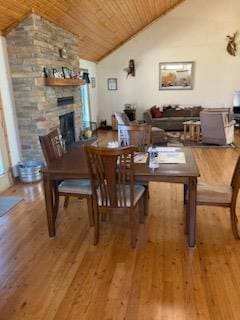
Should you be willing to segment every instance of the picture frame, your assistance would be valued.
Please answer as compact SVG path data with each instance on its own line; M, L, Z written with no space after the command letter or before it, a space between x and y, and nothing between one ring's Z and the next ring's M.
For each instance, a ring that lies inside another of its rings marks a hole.
M165 62L159 63L159 90L191 90L193 89L194 67L194 62L192 61L188 61L186 62Z
M62 67L62 69L64 76L65 79L71 79L71 70L70 69L66 67Z
M43 71L45 79L46 78L50 78L54 76L53 74L53 70L46 67L44 67Z
M96 82L95 77L91 77L91 84L92 88L95 88L96 86Z
M117 78L108 78L108 90L112 91L114 90L118 90L117 83Z

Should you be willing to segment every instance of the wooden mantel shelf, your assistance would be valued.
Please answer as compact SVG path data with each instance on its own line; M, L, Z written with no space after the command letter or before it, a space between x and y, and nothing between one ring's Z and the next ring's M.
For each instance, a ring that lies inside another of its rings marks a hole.
M47 86L80 86L85 84L86 83L85 80L79 79L70 79L52 78L44 78L44 84Z

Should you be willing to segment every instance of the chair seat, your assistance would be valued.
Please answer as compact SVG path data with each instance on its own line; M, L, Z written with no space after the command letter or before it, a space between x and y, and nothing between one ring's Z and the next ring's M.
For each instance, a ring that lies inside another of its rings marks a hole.
M225 204L229 204L231 203L232 191L232 187L227 185L210 185L206 183L199 181L197 185L197 202L200 203L212 203Z
M58 191L60 192L67 193L71 193L82 194L91 195L92 193L91 187L91 183L89 179L81 179L77 180L65 180L60 183L58 187Z
M134 185L134 207L138 201L141 197L145 191L145 190L144 186L140 185ZM131 203L130 202L130 187L129 185L125 185L126 202L126 206L129 207L130 207ZM101 196L99 188L98 189L97 193L98 195L98 205L101 206L102 206L102 202ZM120 205L120 201L118 199L118 207L122 207ZM108 201L107 207L108 206L110 206ZM103 204L104 207L106 205L104 204ZM118 189L118 186L117 187Z

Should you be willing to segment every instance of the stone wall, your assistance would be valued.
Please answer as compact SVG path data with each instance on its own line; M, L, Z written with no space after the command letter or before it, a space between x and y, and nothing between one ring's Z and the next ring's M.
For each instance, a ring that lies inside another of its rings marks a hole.
M82 120L80 86L55 87L45 86L43 80L43 67L51 69L55 68L59 70L64 66L77 71L79 70L78 45L78 38L74 35L60 28L36 15L32 14L7 35L6 39L8 48L9 60L11 70L15 102L19 128L23 159L42 159L42 155L40 146L38 136L46 134L54 128L59 127L59 116L74 111L75 135L77 141L80 132ZM74 96L74 104L57 107L57 97ZM64 47L67 51L67 58L63 58L59 57L59 49Z

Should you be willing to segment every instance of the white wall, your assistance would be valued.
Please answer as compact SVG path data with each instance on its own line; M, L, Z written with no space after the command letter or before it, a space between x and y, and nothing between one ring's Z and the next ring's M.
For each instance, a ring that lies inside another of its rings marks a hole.
M11 163L14 167L21 159L21 151L19 138L18 127L16 117L15 104L13 96L12 82L10 74L8 58L6 46L5 38L0 36L0 90L2 98L3 109L7 132L10 151ZM16 176L16 171L14 173Z
M92 84L90 82L89 87L90 104L92 121L97 121L98 123L98 89L97 70L96 63L89 61L81 59L80 60L80 67L88 69L90 81L92 77L95 77L96 88L92 88Z
M103 60L97 65L99 98L99 115L101 119L107 119L109 124L112 112L123 110L124 103L133 103L137 105L137 118L141 120L143 111L155 104L192 104L213 107L232 106L233 92L240 89L240 49L237 57L230 56L226 51L226 36L240 29L240 0L234 0L193 0L187 0L128 42ZM194 90L162 91L158 90L159 62L175 62L178 61L195 61ZM122 70L127 67L130 58L135 59L136 69L136 77L126 79L126 73ZM107 78L118 78L118 91L107 91ZM240 41L240 35L237 40Z

